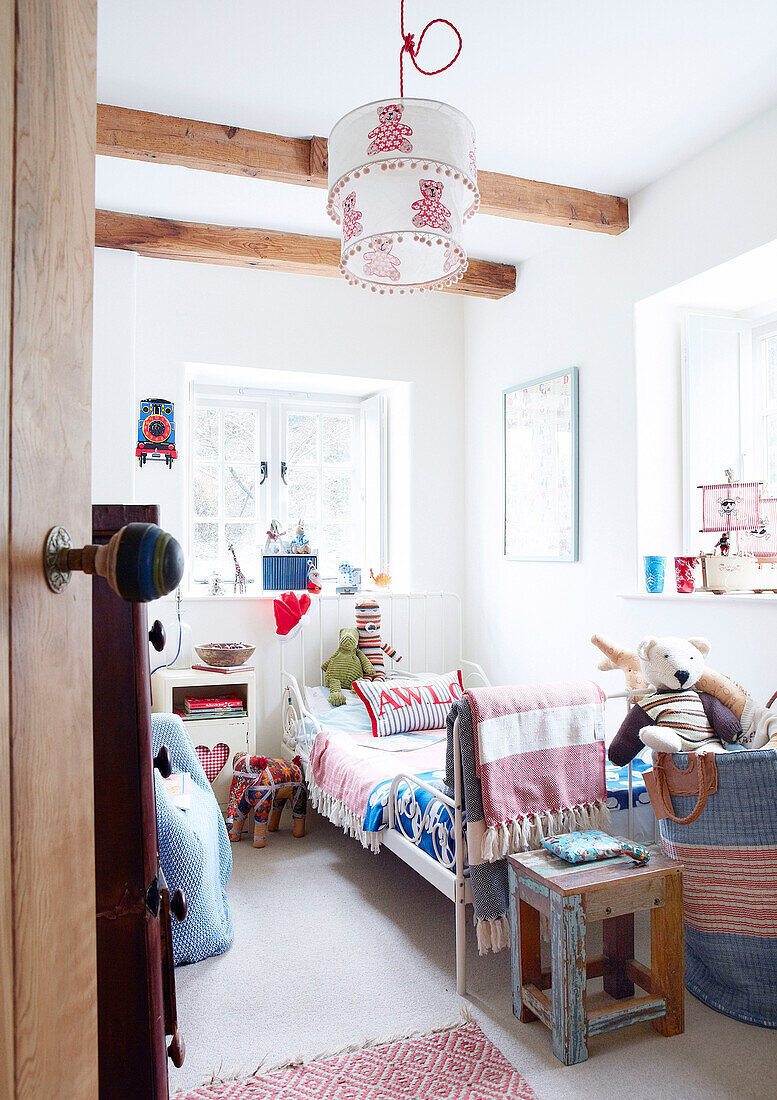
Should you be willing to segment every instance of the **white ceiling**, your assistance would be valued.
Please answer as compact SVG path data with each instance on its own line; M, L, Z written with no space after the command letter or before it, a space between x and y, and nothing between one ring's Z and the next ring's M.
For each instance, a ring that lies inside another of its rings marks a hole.
M509 0L406 0L406 28L418 34L428 19L443 16L459 25L465 45L453 69L429 79L406 67L405 94L448 100L472 117L478 133L478 159L482 168L628 196L777 102L777 1L769 0ZM398 92L399 0L122 0L98 0L98 99L104 102L292 135L327 134L338 117L358 104ZM335 235L323 209L323 192L160 166L98 158L97 205L174 217ZM470 254L517 262L572 231L478 216L466 233ZM450 31L436 26L426 38L421 63L430 69L447 61Z

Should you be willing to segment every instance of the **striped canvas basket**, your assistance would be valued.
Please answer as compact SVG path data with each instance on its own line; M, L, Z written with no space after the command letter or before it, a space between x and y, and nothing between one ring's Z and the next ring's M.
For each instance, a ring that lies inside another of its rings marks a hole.
M654 772L646 774L646 783L660 826L662 850L684 864L684 904L686 939L686 984L689 991L713 1009L746 1023L777 1029L777 751L763 750L714 754L654 753Z

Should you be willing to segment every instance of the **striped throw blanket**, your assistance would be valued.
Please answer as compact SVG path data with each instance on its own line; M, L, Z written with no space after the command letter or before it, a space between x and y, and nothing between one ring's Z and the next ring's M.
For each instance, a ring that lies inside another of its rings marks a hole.
M467 691L475 735L477 775L481 782L485 829L482 840L481 856L488 861L541 846L542 837L554 833L606 827L609 822L605 788L604 694L594 682L525 685Z
M509 943L507 866L504 855L540 847L543 836L564 831L606 827L610 817L606 804L604 744L603 737L603 694L596 684L584 683L535 685L468 690L453 705L448 718L448 749L446 763L446 783L451 794L454 780L453 725L458 717L467 836L467 850L480 954L500 950Z

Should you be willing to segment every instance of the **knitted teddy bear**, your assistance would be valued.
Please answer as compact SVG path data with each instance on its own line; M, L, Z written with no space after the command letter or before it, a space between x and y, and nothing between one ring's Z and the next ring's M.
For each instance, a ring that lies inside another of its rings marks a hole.
M423 198L413 203L411 208L419 212L412 219L414 225L418 228L426 227L451 232L451 223L447 220L452 213L440 201L444 189L442 182L427 179L418 181Z
M367 149L368 155L391 151L412 152L412 145L408 139L413 133L412 129L406 125L400 124L404 108L398 104L388 104L378 109L379 125L369 132L368 137L371 141Z
M729 710L740 726L732 728L733 734L732 738L723 737L723 741L734 740L741 747L752 750L767 747L777 748L777 712L759 704L738 684L726 675L706 665L694 686L704 700L707 695L724 707L724 712L716 707L719 715L725 716L725 710ZM627 687L630 691L639 692L648 690L649 686L643 674L637 652L619 644L600 634L594 634L590 640L605 656L598 666L603 671L618 669L624 672ZM630 741L628 751L632 752L619 761L610 755L612 762L621 766L629 761L640 749L639 742ZM705 708L715 706L705 702Z
M359 640L358 647L374 667L375 672L374 676L364 678L381 680L385 679L384 664L384 654L398 662L402 660L392 646L381 641L381 613L379 604L374 600L366 598L355 604L355 614Z
M399 266L401 262L399 258L392 254L393 242L389 237L376 236L371 239L371 249L365 252L364 259L364 274L378 277L387 278L393 281L399 280L400 276Z
M648 637L641 642L637 651L642 677L655 690L641 697L630 711L612 742L608 754L611 761L618 766L628 763L645 745L657 752L723 751L723 743L731 743L742 738L742 726L732 711L712 695L696 691L695 686L702 676L705 666L704 660L711 647L703 638L684 639L669 637L660 638Z
M332 706L340 706L347 702L341 688L351 688L354 681L367 677L374 677L376 670L369 660L358 648L359 635L356 628L341 628L339 635L339 645L337 651L321 665L324 676L325 686L330 689L329 701Z
M342 205L342 226L343 242L346 242L353 237L362 232L362 226L361 222L362 212L356 209L356 192L354 191L344 198Z

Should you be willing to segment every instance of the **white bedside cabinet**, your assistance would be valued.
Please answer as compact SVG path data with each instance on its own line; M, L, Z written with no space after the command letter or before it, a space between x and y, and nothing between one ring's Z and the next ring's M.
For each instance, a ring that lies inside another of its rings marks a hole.
M232 776L232 760L236 752L243 751L255 754L256 702L255 671L242 671L238 668L226 674L189 669L178 670L165 668L158 671L151 677L152 691L152 711L166 713L183 712L185 696L202 698L232 694L239 696L245 703L246 716L236 717L184 718L185 728L194 746L210 752L210 762L214 767L224 761L211 784L222 812L226 812Z

